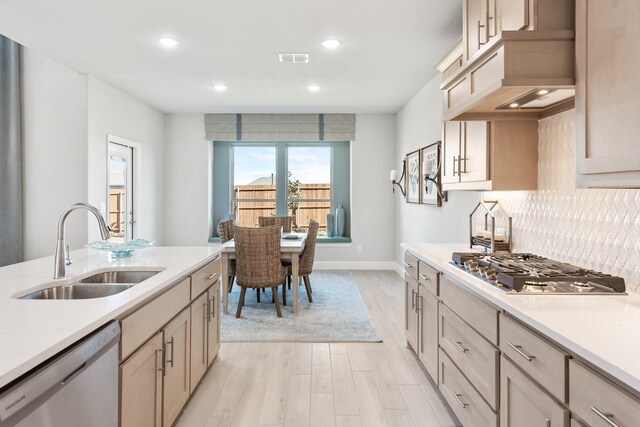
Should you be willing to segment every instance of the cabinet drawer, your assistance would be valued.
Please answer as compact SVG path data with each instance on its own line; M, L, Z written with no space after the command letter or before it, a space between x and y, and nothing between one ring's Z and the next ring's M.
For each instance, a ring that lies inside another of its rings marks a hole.
M441 274L440 281L440 296L442 301L455 313L494 345L498 344L498 310L470 292L464 289Z
M440 345L489 404L496 410L499 406L498 378L499 370L499 351L450 310L447 306L443 305L440 311Z
M442 394L464 427L496 427L498 424L498 415L491 409L458 369L444 351L441 348L439 357L440 363L440 382L439 387Z
M569 355L565 353L522 325L507 316L500 314L500 350L520 368L533 378L544 388L563 403L568 403L568 386L567 381Z
M190 303L190 279L187 278L175 286L142 307L121 321L121 360L123 360L158 331L183 309Z
M192 300L196 298L210 287L214 283L218 281L221 275L221 258L219 255L217 258L195 272L191 276L191 298Z
M418 280L420 284L435 296L438 296L439 292L439 272L423 262L419 261L418 264Z
M405 272L410 275L413 279L418 280L418 259L407 252L405 252L404 262Z
M508 359L503 356L501 363L501 411L500 415L501 427L535 427L539 426L556 427L569 427L569 411L540 388Z
M640 419L640 399L635 398L600 375L573 359L569 363L569 379L570 383L569 396L570 410L592 427L610 427L616 425L622 427L637 426Z

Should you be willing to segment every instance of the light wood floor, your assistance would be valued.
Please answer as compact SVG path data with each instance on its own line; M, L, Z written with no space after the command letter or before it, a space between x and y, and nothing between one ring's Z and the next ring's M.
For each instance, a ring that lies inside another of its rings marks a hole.
M433 383L419 364L413 352L406 348L404 336L403 281L395 272L357 271L352 273L369 312L370 318L383 338L383 343L222 343L218 362L212 366L196 391L177 425L181 427L208 426L316 426L320 427L341 426L423 426L427 427L454 426L458 424L443 403Z

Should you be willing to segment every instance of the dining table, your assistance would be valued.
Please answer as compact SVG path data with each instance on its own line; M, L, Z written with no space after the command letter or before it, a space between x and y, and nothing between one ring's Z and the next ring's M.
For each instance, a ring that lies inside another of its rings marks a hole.
M306 240L306 233L286 233L281 237L280 248L280 254L281 260L289 260L291 264L293 301L292 304L294 314L298 314L299 286L299 262L300 256L304 248ZM222 291L223 313L228 314L228 300L230 280L229 275L229 261L236 258L235 249L235 241L232 239L222 244L223 249L221 254L222 268Z

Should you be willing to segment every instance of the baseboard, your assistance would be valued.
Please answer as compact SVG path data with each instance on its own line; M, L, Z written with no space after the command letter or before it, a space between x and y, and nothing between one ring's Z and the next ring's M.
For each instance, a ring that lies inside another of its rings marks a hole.
M396 263L392 261L314 261L314 270L387 270L394 271L401 275L402 275L401 267Z

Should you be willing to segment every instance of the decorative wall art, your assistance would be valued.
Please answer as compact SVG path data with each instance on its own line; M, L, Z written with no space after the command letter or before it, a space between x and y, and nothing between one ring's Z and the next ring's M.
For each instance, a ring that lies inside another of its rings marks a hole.
M437 206L442 206L442 199L440 189L442 159L441 158L441 141L437 142L421 149L421 169L420 178L422 191L421 196L421 203L426 205Z
M417 151L407 154L406 159L405 187L406 191L406 199L407 203L420 203L422 188L420 165L420 158L421 150L417 150Z

